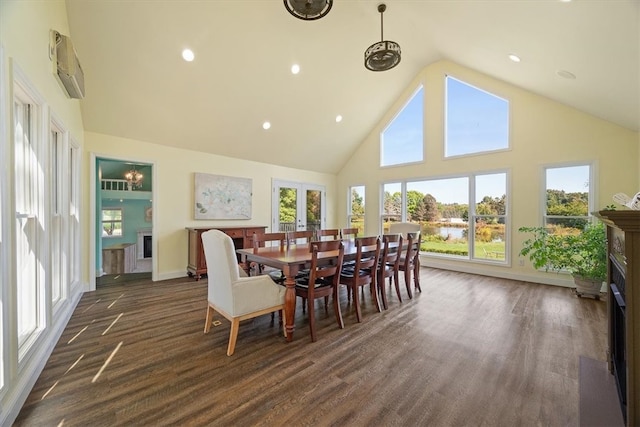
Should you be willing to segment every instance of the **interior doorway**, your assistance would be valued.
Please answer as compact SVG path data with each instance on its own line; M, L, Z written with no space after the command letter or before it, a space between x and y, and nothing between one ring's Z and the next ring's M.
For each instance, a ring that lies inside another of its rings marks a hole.
M95 157L94 163L96 180L93 201L95 212L93 216L94 228L94 269L95 279L92 283L99 285L142 279L152 279L154 269L154 211L153 207L154 179L154 164L149 162L126 159Z

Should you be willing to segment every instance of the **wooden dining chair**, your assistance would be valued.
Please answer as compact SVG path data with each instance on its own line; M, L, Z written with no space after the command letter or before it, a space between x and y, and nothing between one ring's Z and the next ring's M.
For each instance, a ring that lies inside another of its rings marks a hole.
M303 304L307 305L308 310L310 333L312 342L316 342L315 313L315 300L319 298L325 298L325 311L328 311L328 297L332 296L335 315L339 327L344 329L344 324L340 308L338 293L338 289L344 253L344 247L342 241L338 240L312 242L310 247L312 254L309 276L296 279L296 285L295 287L296 295L303 299Z
M340 231L340 238L344 240L347 239L353 239L357 238L358 233L358 229L356 228L342 228Z
M356 251L355 263L351 264L344 264L340 278L340 284L347 285L347 292L352 295L356 311L357 322L361 322L362 316L360 304L360 299L358 290L367 285L370 285L370 292L372 300L378 312L381 312L376 286L377 280L377 271L380 254L381 242L379 236L363 237L355 239Z
M333 240L339 240L340 238L340 230L338 229L320 229L316 230L316 241Z
M286 233L282 232L278 232L274 233L253 233L253 249L256 253L260 247L277 247L280 251L284 251L286 248ZM283 272L281 270L255 263L250 264L250 271L255 271L256 275L268 274L276 283L283 284L285 279Z
M304 231L291 231L286 233L287 235L286 240L287 238L287 245L291 245L309 243L313 241L314 236L314 232L310 230Z
M386 289L386 279L389 278L389 286L394 280L398 300L402 302L399 289L399 266L402 250L403 239L401 234L386 234L382 236L382 250L379 264L377 282L378 290L381 295L383 308L388 310L388 301Z
M399 271L403 271L405 283L408 295L410 299L413 297L411 286L411 276L413 272L413 278L415 289L422 293L419 280L419 270L420 262L419 264L420 238L420 232L410 232L406 234L408 239L406 249L400 258L399 267Z

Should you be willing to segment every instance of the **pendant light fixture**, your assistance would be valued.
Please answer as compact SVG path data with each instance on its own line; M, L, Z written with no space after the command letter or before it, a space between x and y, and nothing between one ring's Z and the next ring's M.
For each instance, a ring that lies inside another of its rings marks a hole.
M143 181L143 174L138 171L134 165L134 168L125 173L125 177L131 190L136 189L142 187Z
M394 68L401 61L401 49L398 43L391 41L384 40L383 31L383 14L386 9L386 5L383 3L378 5L378 10L381 16L381 41L373 44L365 51L365 67L372 71L385 71Z
M283 0L285 7L290 14L300 19L309 21L319 19L328 14L332 7L333 0Z

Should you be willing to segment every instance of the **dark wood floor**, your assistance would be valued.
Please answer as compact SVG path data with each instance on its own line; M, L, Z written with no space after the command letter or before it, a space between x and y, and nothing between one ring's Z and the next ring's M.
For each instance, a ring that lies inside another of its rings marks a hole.
M206 280L179 279L153 283L147 279L100 286L97 291L84 295L17 419L16 426L223 425L458 426L579 425L579 356L605 361L606 303L574 297L570 289L422 268L422 295L399 303L392 292L389 311L375 314L367 297L363 324L355 323L355 309L342 300L346 329L338 330L331 311L326 316L322 302L318 310L318 342L310 343L306 318L297 306L295 341L286 343L279 328L266 316L242 323L234 356L226 357L229 324L225 319L207 335L203 335L206 302Z

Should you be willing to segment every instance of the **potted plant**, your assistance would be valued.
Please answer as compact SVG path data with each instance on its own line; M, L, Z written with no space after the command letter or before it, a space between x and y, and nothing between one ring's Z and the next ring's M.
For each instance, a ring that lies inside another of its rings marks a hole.
M565 271L573 275L577 296L588 295L599 299L601 287L607 276L607 249L605 228L603 223L599 222L594 224L588 224L582 232L573 234L552 234L546 227L520 227L519 232L533 233L533 237L523 241L523 246L519 254L528 257L532 262L534 267L538 269L543 268L547 271L552 270L557 272Z

